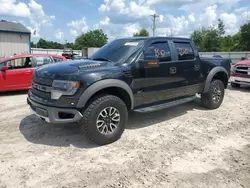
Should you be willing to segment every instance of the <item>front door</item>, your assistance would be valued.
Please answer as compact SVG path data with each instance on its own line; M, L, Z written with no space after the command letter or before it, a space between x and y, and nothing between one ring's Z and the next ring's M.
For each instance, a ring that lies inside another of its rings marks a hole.
M29 88L31 79L32 79L32 75L34 70L35 69L31 67L31 62L29 57L21 57L23 58L19 58L13 59L3 63L3 65L7 65L9 69L3 72L2 70L0 75L1 77L1 90L5 91L10 90L14 90L25 89Z
M135 106L140 107L162 102L167 100L173 98L175 94L173 90L169 90L178 86L178 83L184 78L176 76L177 72L177 65L175 61L173 61L172 51L169 47L169 41L165 39L166 40L161 40L153 41L145 50L141 55L138 61L140 78L135 80L134 85L134 89L136 90L135 97Z

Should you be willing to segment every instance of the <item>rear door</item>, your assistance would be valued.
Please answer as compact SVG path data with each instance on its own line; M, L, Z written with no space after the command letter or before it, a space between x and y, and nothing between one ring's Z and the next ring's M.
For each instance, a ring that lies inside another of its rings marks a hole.
M173 49L175 49L175 53L176 59L175 64L176 62L176 68L177 72L176 72L175 76L179 78L180 82L178 83L179 91L177 91L183 93L183 95L187 94L188 95L199 92L201 88L200 79L201 81L201 68L200 59L197 58L195 54L195 49L193 49L191 44L190 41L183 41L173 40L171 46L172 44Z

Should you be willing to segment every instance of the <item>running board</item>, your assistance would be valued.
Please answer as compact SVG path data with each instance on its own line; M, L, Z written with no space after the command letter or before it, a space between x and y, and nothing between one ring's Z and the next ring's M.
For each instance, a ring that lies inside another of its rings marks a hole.
M145 112L149 112L156 111L168 108L182 104L190 102L196 99L197 97L195 96L190 97L186 98L173 101L157 105L146 107L133 110L136 112L141 112L141 113Z

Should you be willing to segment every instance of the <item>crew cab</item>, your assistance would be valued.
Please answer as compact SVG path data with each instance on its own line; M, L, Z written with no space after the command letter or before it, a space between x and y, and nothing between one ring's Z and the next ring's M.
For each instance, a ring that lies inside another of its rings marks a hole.
M31 88L32 79L32 75L35 69L36 68L43 65L53 63L61 62L65 62L66 58L62 56L53 54L20 54L22 55L17 55L7 58L0 60L0 92L2 92L14 90L26 90Z
M200 58L194 43L191 39L182 38L154 37L134 37L117 39L103 46L90 57L84 60L74 60L64 64L59 65L53 64L43 66L35 70L33 77L33 84L28 93L27 102L35 114L43 120L49 123L55 124L60 123L80 123L82 129L86 134L88 138L97 144L102 145L112 143L120 138L124 130L127 123L129 111L136 111L142 113L149 113L153 111L178 105L193 101L199 93L200 94L201 104L208 109L215 109L219 107L223 101L224 95L224 90L227 88L231 65L231 59L215 58Z
M240 87L241 85L250 86L250 60L243 60L238 62L233 66L230 78L230 83L232 87Z

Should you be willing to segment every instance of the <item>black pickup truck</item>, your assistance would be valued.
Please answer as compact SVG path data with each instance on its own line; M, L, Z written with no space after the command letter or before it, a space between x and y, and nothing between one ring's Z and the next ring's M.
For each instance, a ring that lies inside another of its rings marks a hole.
M86 133L87 137L97 144L102 145L112 143L120 138L126 126L129 111L148 112L182 104L194 100L197 95L200 95L202 105L209 109L215 109L219 107L223 101L225 88L227 88L230 73L231 59L215 58L200 58L197 50L192 40L184 38L152 37L130 37L115 40L105 45L87 59L81 60L73 60L65 63L45 65L37 69L33 75L32 87L29 91L27 101L31 108L39 117L47 122L54 124L59 123L80 123L82 130Z

